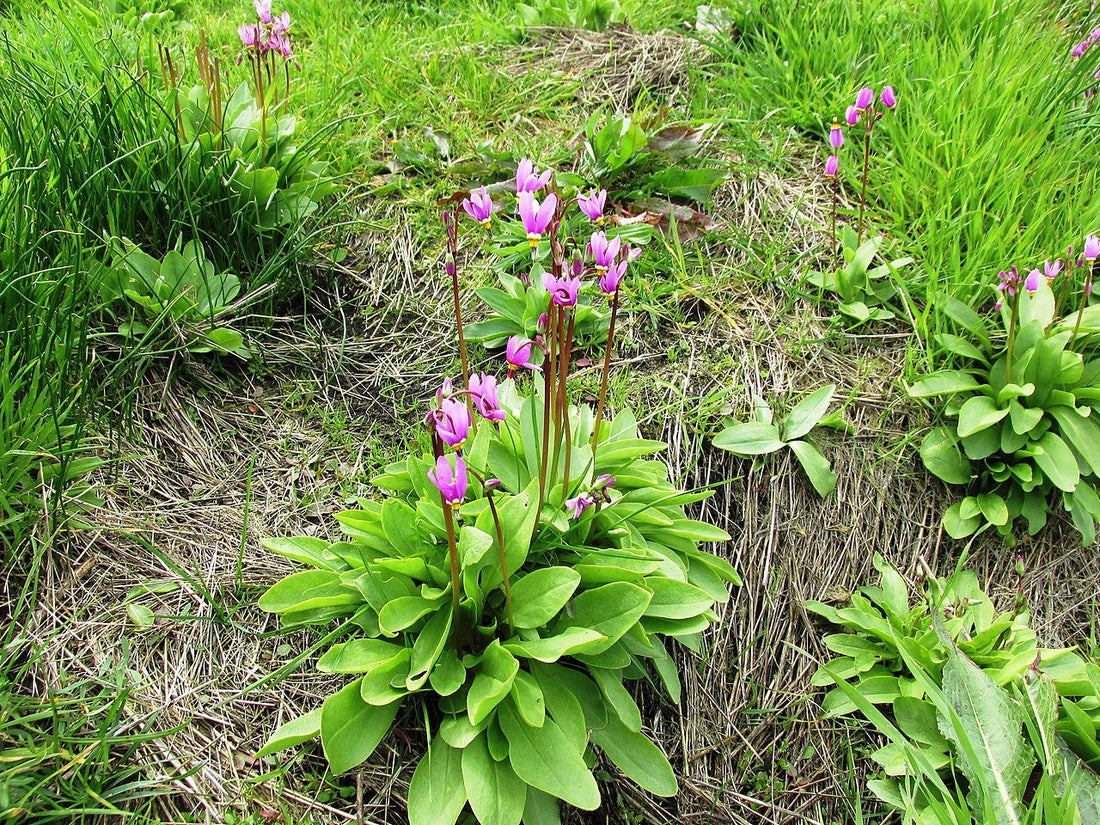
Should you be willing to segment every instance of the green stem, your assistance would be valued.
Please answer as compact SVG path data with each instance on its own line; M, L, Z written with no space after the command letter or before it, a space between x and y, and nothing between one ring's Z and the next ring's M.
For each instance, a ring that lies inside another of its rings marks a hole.
M596 451L606 398L610 364L619 302L619 293L617 289L612 299L612 309L601 380L601 386L593 432L592 443L593 457Z
M865 129L864 162L862 181L861 197L858 222L857 235L857 248L861 242L864 217L869 166L869 162L871 131L873 127L873 122L869 111L865 113L867 118Z
M1006 356L1006 382L1012 382L1012 364L1015 334L1018 316L1019 292L1014 296L1008 296L1011 303Z
M460 649L460 641L461 635L458 631L460 619L460 572L456 538L453 520L453 507L440 492L443 503L444 517L449 547L452 593L452 601L453 619L455 630L453 637L455 641L456 650Z
M498 512L496 507L491 489L487 494L488 505L490 509L494 523L499 552L499 555L505 595L507 619L510 631L514 631L514 618L510 587L510 582L505 553L503 534Z
M1081 305L1078 312L1073 332L1067 349L1072 349L1078 335L1080 325L1083 317L1083 313L1089 301L1092 283L1094 261L1087 261L1088 270L1082 297Z

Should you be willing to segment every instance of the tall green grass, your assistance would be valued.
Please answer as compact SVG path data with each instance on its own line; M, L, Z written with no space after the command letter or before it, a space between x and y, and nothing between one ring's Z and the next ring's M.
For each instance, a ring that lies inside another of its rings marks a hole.
M828 123L843 114L859 87L893 85L900 101L896 111L876 126L870 193L881 225L924 266L926 298L943 289L976 303L984 300L997 271L1014 263L1027 267L1056 256L1100 226L1100 119L1082 97L1098 64L1095 52L1075 66L1069 59L1070 48L1083 36L1057 19L1055 9L1044 0L944 0L887 4L830 0L811 3L777 0L742 13L740 37L711 41L722 58L703 93L703 105L716 110L736 101L753 116L801 129L810 141L820 142L824 161ZM860 172L859 148L851 138L841 152L842 175L854 192Z

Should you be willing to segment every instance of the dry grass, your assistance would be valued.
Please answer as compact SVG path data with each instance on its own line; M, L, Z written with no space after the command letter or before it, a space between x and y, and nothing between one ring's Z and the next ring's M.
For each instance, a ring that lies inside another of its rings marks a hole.
M268 776L251 756L277 724L316 706L337 683L304 667L270 678L318 636L276 636L274 621L254 607L256 595L291 569L288 563L260 549L262 537L294 534L333 535L331 512L356 495L370 494L369 476L413 428L417 404L453 365L456 354L434 343L451 340L448 294L429 251L399 222L394 231L367 233L306 317L281 320L261 340L270 377L229 383L210 375L149 378L141 389L136 427L120 443L121 460L103 480L107 501L93 528L74 535L48 560L39 608L24 631L40 643L31 690L40 696L75 676L99 678L124 666L131 692L127 708L133 731L174 731L141 749L169 793L160 800L165 822L193 813L217 823L228 806L254 812L291 810L324 822L356 821L355 798L318 802L315 777L323 765L315 755L295 760L284 776ZM744 576L700 656L680 653L685 697L677 709L645 696L646 721L682 777L679 798L655 801L626 782L605 785L605 811L571 821L643 822L823 823L850 819L851 795L863 786L846 762L850 727L822 718L807 688L822 631L802 608L806 599L841 600L870 576L872 555L878 551L913 576L922 560L940 573L952 567L960 548L942 540L937 521L947 498L900 444L923 418L896 390L907 341L894 336L839 339L810 304L759 286L763 263L750 252L707 241L707 293L686 291L691 325L626 323L623 344L637 378L630 393L649 436L667 440L670 471L687 486L720 484L695 515L729 529L734 541L718 549ZM757 467L711 448L700 432L699 399L722 397L726 412L744 413L753 396L785 398L829 382L836 383L854 433L825 439L839 481L836 496L822 502L786 458ZM820 256L825 192L805 157L803 176L760 175L725 184L713 205L718 218L750 234L777 232L803 262ZM1045 642L1082 642L1090 631L1100 571L1082 560L1071 531L1054 528L1028 547L1025 586ZM603 60L615 100L672 83L692 46L618 32L614 51L603 34L542 33L529 50L581 62ZM370 822L404 822L403 798L420 743L417 720L405 718L360 777L364 817ZM1011 600L1013 557L992 540L976 546L970 561L997 596ZM151 629L137 630L124 609L130 595L159 616ZM670 365L659 354L674 347L684 354ZM641 52L625 53L618 39L627 37Z

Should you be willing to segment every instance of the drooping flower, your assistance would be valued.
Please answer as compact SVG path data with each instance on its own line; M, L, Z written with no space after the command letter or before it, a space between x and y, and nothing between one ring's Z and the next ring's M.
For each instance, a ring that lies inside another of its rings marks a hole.
M621 246L621 238L615 237L609 241L604 233L601 231L592 233L588 247L588 252L593 255L597 271L605 271L613 264Z
M1016 286L1020 284L1020 280L1016 266L1012 266L1008 271L1001 270L998 274L999 282L996 287L997 292L1004 292L1013 298L1016 294Z
M259 18L266 26L272 23L271 0L254 0L254 7Z
M531 359L534 342L526 339L522 339L518 336L512 336L507 340L505 356L508 367L509 378L513 376L518 369L528 369L535 372L540 369Z
M861 89L857 95L855 106L861 112L865 111L872 105L875 96L873 88L868 86Z
M1100 236L1094 235L1087 235L1084 246L1084 259L1091 264L1100 256Z
M552 193L540 204L531 192L520 192L519 197L519 213L532 250L537 246L539 241L549 225L556 211L558 200L556 195Z
M896 96L892 86L885 86L881 92L880 99L884 106L889 109L893 109L897 103Z
M581 211L598 225L602 226L605 220L604 215L604 211L607 194L606 190L602 189L597 193L593 192L586 196L582 196L578 197L578 205Z
M499 422L505 420L507 414L500 406L497 391L497 382L494 376L483 373L479 375L472 375L470 379L469 390L478 411L486 420Z
M1049 260L1044 261L1044 272L1045 276L1049 281L1053 281L1060 273L1062 268L1062 262L1060 258L1052 262Z
M628 261L625 257L619 262L613 264L599 277L599 287L604 294L609 297L613 297L616 293L626 273Z
M518 165L516 177L517 194L538 192L548 183L552 174L552 170L547 169L540 175L535 174L533 162L525 157Z
M1024 281L1024 287L1028 292L1033 294L1038 290L1043 277L1043 274L1037 267L1028 273Z
M462 206L469 215L487 228L490 226L493 207L493 202L485 186L483 186L477 191L472 191L469 198L463 200Z
M447 456L439 456L436 461L436 465L434 471L429 470L427 475L429 479L440 491L445 501L455 510L459 508L465 496L468 485L467 470L463 458L455 454L453 470L450 461Z
M579 518L584 512L587 509L595 504L594 498L588 492L584 492L573 498L567 499L564 503L565 508L572 511L572 518Z
M603 490L614 485L616 481L615 477L609 474L602 474L593 481L592 490L595 491Z
M561 307L572 307L576 305L578 299L581 283L580 279L566 276L559 279L549 272L543 272L542 281L544 286L550 294L552 302Z
M847 107L845 119L849 127L853 127L858 124L860 117L860 110L854 105Z
M469 434L471 423L468 407L461 399L453 397L442 400L440 409L435 413L437 435L448 445L457 450L461 450Z
M831 147L835 150L842 147L844 142L843 131L838 121L834 119L833 125L830 130L829 141Z
M826 162L824 174L829 177L835 176L838 170L839 159L837 155L830 155Z

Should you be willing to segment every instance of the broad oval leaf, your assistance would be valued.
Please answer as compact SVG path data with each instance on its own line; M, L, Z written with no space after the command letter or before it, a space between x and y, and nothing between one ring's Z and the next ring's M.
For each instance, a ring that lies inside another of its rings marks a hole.
M624 774L644 789L659 796L668 797L675 796L678 790L675 775L667 758L660 748L642 733L629 730L618 719L610 718L606 727L592 734L593 741Z
M410 825L454 825L467 801L462 770L462 751L449 746L442 736L436 736L417 766L410 783L408 798L408 812Z
M519 628L537 628L552 620L572 596L581 580L581 575L575 570L565 567L549 567L533 571L515 582L511 586L515 626Z
M592 774L582 758L553 720L547 719L540 728L526 726L507 702L500 707L497 718L509 745L509 760L514 771L525 783L585 810L596 810L600 804L600 794Z
M370 756L389 729L400 706L399 701L382 706L370 705L361 698L361 679L351 683L338 692L327 697L321 707L320 731L325 755L334 774L340 774L360 764Z
M958 433L959 437L966 437L989 428L1004 418L1009 412L1008 408L998 408L993 399L983 395L977 395L968 399L959 410Z
M282 725L276 730L261 749L255 755L257 759L295 746L318 736L321 731L321 706Z
M755 421L736 424L725 429L714 438L714 446L741 456L750 456L761 455L777 451L785 445L775 425Z
M828 385L817 390L797 404L788 414L784 422L782 438L786 441L790 441L801 438L810 432L820 421L825 415L832 400L835 390L835 385Z

